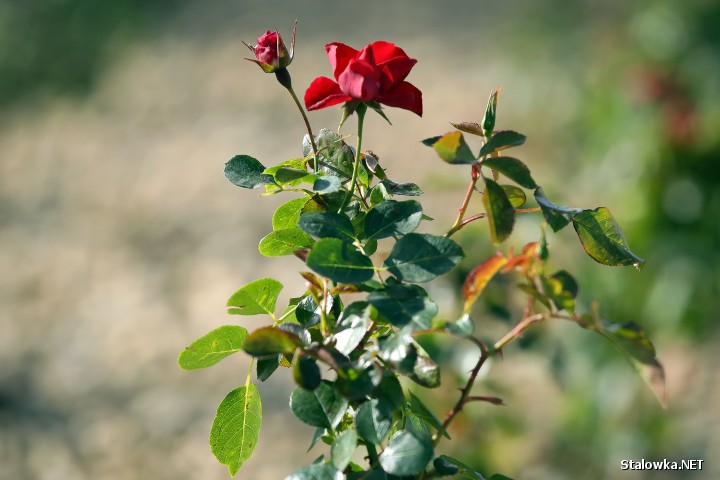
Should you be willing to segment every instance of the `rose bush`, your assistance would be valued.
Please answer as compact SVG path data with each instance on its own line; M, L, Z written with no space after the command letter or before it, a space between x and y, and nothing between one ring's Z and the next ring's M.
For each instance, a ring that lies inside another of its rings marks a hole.
M304 100L308 110L315 110L354 100L365 103L374 102L411 111L422 117L422 95L419 89L405 80L416 61L395 45L384 41L376 41L359 51L344 44L336 42L328 44L325 48L332 67L336 82L327 77L319 77L314 80L306 91Z

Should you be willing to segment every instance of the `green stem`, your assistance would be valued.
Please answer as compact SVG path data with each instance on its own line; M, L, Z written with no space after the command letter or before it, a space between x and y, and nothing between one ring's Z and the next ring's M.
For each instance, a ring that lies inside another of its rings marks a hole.
M308 117L307 116L303 107L293 89L292 86L288 86L287 89L294 101L303 119L309 136L312 149L313 153L313 162L314 172L317 173L319 168L318 161L318 150L316 145L315 140Z
M357 107L356 112L358 117L357 138L356 154L354 163L352 176L347 193L341 206L338 213L342 213L349 204L354 192L359 171L361 151L363 132L363 128L364 118L367 108L366 104L361 104Z

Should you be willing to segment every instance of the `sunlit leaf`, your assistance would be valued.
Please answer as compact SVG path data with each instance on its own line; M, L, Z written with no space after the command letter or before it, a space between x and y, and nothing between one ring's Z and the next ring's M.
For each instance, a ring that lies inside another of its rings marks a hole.
M426 466L433 456L433 445L429 435L407 430L402 430L395 433L390 439L387 446L379 457L380 464L387 473L401 477L417 475L424 470Z
M431 359L423 355L418 355L413 371L410 375L411 380L420 385L427 388L436 388L440 386L441 382L441 376L439 366Z
M304 232L299 227L291 227L285 229L274 231L269 234L259 242L258 249L261 254L268 257L291 255L296 251L312 247L314 241L311 236Z
M483 193L483 199L489 224L491 237L494 243L499 244L506 240L512 232L515 221L515 210L502 187L493 181L485 178L485 189Z
M604 207L600 207L594 210L585 210L573 217L573 225L584 248L588 255L599 263L612 266L624 266L631 265L640 267L646 262L631 252L622 230L608 209Z
M235 475L242 465L251 455L257 445L262 418L262 410L260 396L255 385L251 383L230 392L220 404L213 422L210 437L211 450L221 464L226 465L231 475Z
M414 183L396 183L388 179L386 179L380 183L386 188L389 193L394 195L411 196L418 196L423 193L421 189Z
M339 177L331 175L326 175L324 176L318 176L314 181L312 189L313 191L318 193L327 194L337 192L342 188L342 182Z
M331 466L326 464L315 464L301 469L284 478L284 480L345 480L345 475Z
M485 480L485 478L479 473L457 459L445 455L441 455L433 460L433 464L437 472L441 474L441 476L448 476L453 475L460 478L475 480Z
M281 283L271 278L264 278L252 282L244 286L234 293L227 301L228 313L237 315L274 314L277 298L283 287Z
M481 294L488 283L507 263L507 258L498 253L492 256L476 267L469 273L464 282L462 291L464 300L464 312L469 312L472 306Z
M226 357L241 350L248 333L245 328L238 326L223 326L208 333L191 344L179 355L178 362L179 366L185 370L193 370L210 367L216 364Z
M272 221L273 230L280 230L290 228L296 226L302 209L310 199L307 197L299 197L291 200L281 205L273 214Z
M433 147L443 161L452 164L473 164L477 162L477 158L473 154L466 142L461 132L451 132L444 135L427 139L423 141L424 144Z
M370 308L366 302L356 302L346 307L337 323L333 337L335 341L335 348L342 353L346 355L350 354L360 343L365 336L369 321L370 313Z
M347 467L357 446L357 431L349 429L340 433L333 442L331 448L331 463L337 470L342 471Z
M498 96L501 89L499 86L489 97L485 113L483 118L482 125L482 130L484 135L489 136L493 133L495 125L497 108Z
M302 345L300 338L290 332L276 327L268 326L256 330L249 335L246 339L243 346L244 351L253 356L266 356L276 354L290 354L294 352L297 347Z

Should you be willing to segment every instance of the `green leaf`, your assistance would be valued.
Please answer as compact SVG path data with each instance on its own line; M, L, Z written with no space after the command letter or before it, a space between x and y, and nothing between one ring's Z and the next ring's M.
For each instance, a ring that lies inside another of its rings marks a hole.
M440 429L442 424L435 414L415 395L411 392L409 392L409 402L410 410L418 417L425 421L430 426L436 430L436 431ZM445 437L449 438L448 434L444 432Z
M480 136L484 136L483 130L479 123L473 122L466 122L452 123L451 121L451 125L462 132L467 133L474 135Z
M327 175L323 176L316 178L313 184L313 191L318 193L327 194L337 192L341 189L342 185L340 178L332 175Z
M370 308L366 302L355 302L347 307L343 312L337 324L333 337L335 341L335 348L343 354L348 355L358 346L364 337L369 323L370 313Z
M307 256L306 261L307 266L316 272L331 279L336 282L345 283L361 283L371 279L374 274L374 268L371 259L361 253L352 245L341 240L332 238L327 238L319 241Z
M401 330L379 340L379 354L382 359L389 364L396 370L404 374L412 374L414 368L417 360L417 349L408 331Z
M355 430L349 429L342 432L336 437L331 446L331 464L339 471L343 471L349 464L357 445L357 433Z
M464 479L485 480L483 476L465 464L454 458L445 455L441 455L433 460L433 464L438 472L444 476L451 475L457 475Z
M401 477L417 475L424 470L426 466L433 456L433 445L429 435L413 431L403 430L395 433L389 441L387 446L379 457L380 464L387 473Z
M488 480L513 480L511 478L501 474L495 474Z
M624 266L631 265L640 268L646 261L631 252L622 230L608 209L604 207L600 207L594 210L585 210L573 217L573 225L584 248L590 257L599 263L612 266Z
M428 388L436 388L440 386L441 382L441 376L439 366L431 359L423 355L418 355L412 374L410 375L410 379L422 386Z
M321 129L316 137L316 144L318 152L320 171L343 178L349 179L352 175L354 156L352 149L345 143L339 135L327 129ZM312 156L312 148L309 140L309 136L306 135L303 140L303 154L307 157Z
M272 221L273 230L281 230L290 228L296 226L300 217L302 208L309 202L309 197L302 197L293 199L281 205L273 214Z
M220 463L228 467L230 475L234 476L244 463L252 454L257 444L262 420L262 409L260 396L255 385L250 383L230 392L220 404L211 428L210 439L211 450Z
M483 199L489 224L492 239L495 244L501 243L507 239L512 232L515 221L515 210L502 187L493 181L485 178L485 190L483 193Z
M504 185L506 184L500 186L504 191L508 199L513 207L516 208L521 207L526 201L526 195L524 191L520 188L516 186L512 185Z
M374 206L386 200L391 199L391 196L386 187L381 182L373 187L368 196L371 206Z
M464 298L464 313L470 312L472 306L482 293L489 282L508 262L507 258L498 253L490 257L472 270L467 276L463 285L462 293Z
M411 233L402 237L395 245L385 264L389 271L399 279L417 283L428 282L454 268L464 256L462 249L453 241L448 238L426 234Z
M347 480L388 480L388 476L382 469L378 467L369 471L351 472L347 475ZM398 480L394 476L392 480Z
M256 357L277 354L290 354L294 352L296 348L302 345L301 339L294 334L276 327L268 326L254 331L247 337L243 346L243 350L249 354Z
M481 148L479 157L481 157L513 147L521 145L525 143L526 138L525 136L514 131L507 130L509 131L499 131L495 132L486 144Z
M380 182L387 190L390 194L394 195L411 196L417 196L422 195L422 191L416 184L412 183L402 183L402 184L394 182L388 179L387 179Z
M361 404L356 413L355 418L355 425L360 436L367 442L374 444L381 444L389 432L392 424L392 419L393 413L389 404L384 401L376 399L371 399Z
M380 384L372 394L374 398L385 401L390 405L392 409L398 410L403 408L405 405L405 399L402 387L396 375L388 371L386 371Z
M382 373L379 368L373 365L366 366L362 365L351 366L338 371L338 377L336 381L336 386L339 392L351 401L361 401L377 387L382 379Z
M315 360L302 355L296 355L293 361L293 377L296 383L301 387L307 390L314 390L320 385L321 379L321 375L320 370Z
M305 213L301 215L298 225L303 231L317 238L336 238L351 242L354 240L355 234L354 228L349 218L345 215L332 212L315 212L311 213Z
M242 287L231 296L227 302L228 312L231 314L244 315L267 314L273 316L278 296L284 286L281 283L271 278L264 278L252 282Z
M261 240L258 247L260 253L265 256L270 257L290 255L299 250L312 247L315 242L310 236L297 227L292 227L272 232Z
M179 366L185 370L193 370L210 367L216 364L226 357L241 350L248 333L245 328L238 326L223 326L210 332L197 340L190 345L179 355L178 362Z
M331 466L326 464L315 464L301 469L286 477L285 480L345 480L345 476L340 472Z
M489 137L493 133L495 125L496 119L496 115L498 96L501 88L497 88L490 96L482 122L482 129L484 136Z
M329 381L322 381L317 389L310 391L300 388L295 389L291 395L290 406L293 413L299 420L311 426L327 428L335 428L340 422L348 406L348 401L343 397L339 393Z
M280 167L275 169L266 169L265 173L269 174L271 170L273 171L273 176L276 182L281 185L292 183L296 181L301 182L307 182L314 181L318 177L304 169L285 167Z
M421 287L414 285L405 285L388 280L386 288L380 291L369 293L368 302L374 306L380 314L392 324L399 327L411 325L411 330L424 330L430 328L432 319L438 314L438 306L428 298L427 293Z
M457 336L463 337L467 337L472 335L474 331L474 323L472 319L468 313L464 313L461 318L453 322L445 322L444 328L450 333Z
M512 157L500 156L483 159L482 165L488 167L501 173L521 186L530 189L534 189L538 187L531 175L530 171L524 163L517 159Z
M402 201L386 200L368 211L365 221L365 234L368 239L380 239L398 235L404 235L412 232L418 227L422 219L422 207L419 202L412 200Z
M582 212L582 209L560 206L550 201L545 195L542 187L537 187L534 195L536 200L540 206L546 221L553 231L557 232L566 226L575 215Z
M263 381L267 380L275 371L279 366L279 354L274 356L265 358L260 358L257 360L256 373L258 380Z
M465 141L463 134L460 132L451 132L439 137L434 137L423 141L424 144L433 147L443 161L452 164L473 164L477 162L476 158Z
M239 155L234 157L225 164L224 172L227 179L232 183L237 186L244 188L252 189L265 184L274 184L273 178L269 175L263 174L265 167L259 161L252 157L245 155Z

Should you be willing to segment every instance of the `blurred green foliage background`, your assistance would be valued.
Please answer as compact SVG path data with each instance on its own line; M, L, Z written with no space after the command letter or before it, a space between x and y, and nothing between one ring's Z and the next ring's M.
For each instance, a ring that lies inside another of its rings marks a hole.
M283 199L259 199L228 184L221 176L224 161L243 152L270 164L297 156L303 127L282 89L243 58L248 52L242 44L275 27L288 38L293 20L298 19L297 57L290 69L299 92L316 76L331 74L322 45L337 40L358 47L378 39L393 41L419 60L409 79L424 92L425 118L389 109L393 127L371 117L364 143L379 155L394 179L417 182L428 194L420 199L435 222L425 228L444 232L464 193L465 173L441 163L419 140L450 130L449 121L479 121L489 92L501 84L498 128L519 130L530 138L518 153L554 201L576 207L608 206L623 227L633 251L648 261L642 272L598 266L584 254L571 230L550 236L552 265L575 273L585 307L596 297L606 319L641 323L653 339L667 370L671 407L663 411L618 353L596 336L564 324L545 324L505 351L505 361L492 365L477 390L503 396L508 407L473 405L451 431L454 439L442 447L488 473L498 471L519 479L718 479L720 468L712 456L720 451L720 388L718 367L720 300L720 3L710 0L624 2L590 0L391 2L135 1L49 0L0 4L0 272L0 479L136 479L227 478L207 448L207 435L216 404L243 380L247 359L230 359L209 375L181 374L174 363L177 353L195 337L229 321L222 306L236 288L261 276L275 276L287 284L287 298L303 288L292 265L259 257L254 245L269 230L269 214ZM320 454L304 452L311 433L291 417L286 404L291 380L280 375L262 386L266 422L256 456L240 471L239 478L280 478ZM478 333L495 339L519 318L512 284L497 281L474 314ZM473 351L441 343L437 350L445 367L444 388L428 393L439 416L450 406ZM706 459L703 472L622 472L620 459ZM492 252L484 225L477 224L457 235L469 256L464 272ZM431 288L449 318L458 312L457 291L463 271ZM519 223L515 248L537 238L539 217L529 216ZM330 109L310 115L315 129L335 127L340 112Z

